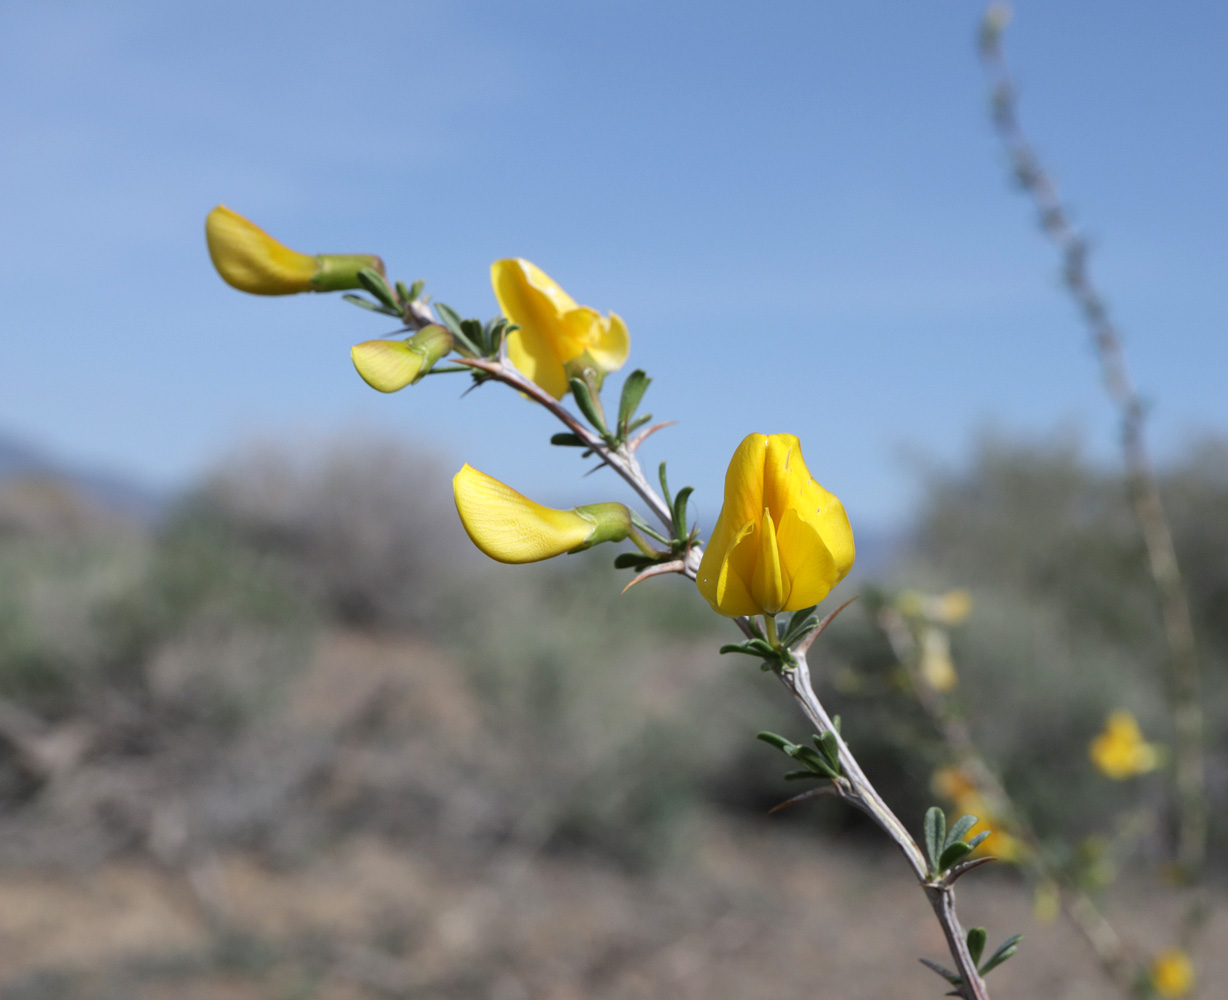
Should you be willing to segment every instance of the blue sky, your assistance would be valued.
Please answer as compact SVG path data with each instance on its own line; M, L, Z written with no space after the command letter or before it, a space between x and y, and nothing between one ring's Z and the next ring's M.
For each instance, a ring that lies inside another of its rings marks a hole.
M798 433L813 474L844 499L856 526L885 527L904 517L917 492L908 454L957 463L983 427L1038 437L1074 426L1097 457L1113 458L1115 431L1085 334L1057 282L1055 257L1003 173L972 41L982 4L952 0L905 3L533 3L92 3L9 3L0 8L0 214L7 237L0 246L0 430L69 457L175 489L254 434L304 441L339 434L399 434L482 468L528 493L563 504L623 497L603 475L580 481L576 454L545 444L554 427L515 396L492 387L458 400L464 380L439 377L390 397L369 390L351 369L348 346L388 331L388 323L327 296L263 299L233 292L211 272L202 237L206 211L223 201L303 252L379 252L397 278L426 278L429 292L470 314L494 314L486 268L498 256L528 256L586 305L621 313L633 334L633 362L655 377L647 408L680 422L644 450L648 463L669 458L677 482L692 481L707 524L715 517L725 463L748 431ZM1022 119L1096 246L1092 266L1124 331L1135 377L1155 405L1151 432L1162 456L1203 430L1227 430L1228 179L1228 8L1216 3L1056 2L1018 3L1006 47L1022 89Z

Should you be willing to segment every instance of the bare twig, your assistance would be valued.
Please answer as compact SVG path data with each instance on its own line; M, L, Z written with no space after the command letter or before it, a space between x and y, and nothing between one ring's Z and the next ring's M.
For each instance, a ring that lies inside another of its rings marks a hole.
M1177 861L1188 878L1195 878L1205 859L1207 828L1203 741L1204 723L1200 700L1199 659L1188 596L1144 436L1145 405L1131 381L1118 331L1109 316L1108 305L1091 278L1087 262L1089 244L1076 229L1051 177L1045 170L1017 120L1015 87L1004 59L1000 38L1010 11L1004 4L991 4L981 30L980 52L991 94L993 123L1010 159L1014 175L1037 208L1041 228L1061 253L1064 281L1089 330L1099 360L1105 389L1117 410L1131 498L1147 552L1149 568L1158 591L1169 654L1169 697L1175 732L1174 760L1178 805Z

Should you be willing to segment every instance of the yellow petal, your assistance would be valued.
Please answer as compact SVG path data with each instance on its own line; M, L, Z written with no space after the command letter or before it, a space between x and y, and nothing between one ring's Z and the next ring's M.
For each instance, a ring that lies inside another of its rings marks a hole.
M578 307L561 315L558 332L553 346L560 362L565 364L587 353L601 340L604 321L596 311L588 307Z
M616 313L611 313L608 319L603 319L598 339L589 345L588 352L602 370L608 372L620 369L626 361L629 354L629 335L623 320Z
M572 510L556 510L536 503L495 479L465 464L453 479L455 502L463 525L472 542L490 558L506 563L526 563L547 559L572 550L586 542L595 530L595 523Z
M758 560L753 574L752 593L763 612L773 614L780 611L785 602L785 585L782 573L776 534L770 511L765 508L760 523Z
M752 520L742 525L725 548L719 549L711 544L705 552L697 577L697 583L701 593L717 613L732 617L757 614L760 610L750 590L756 558L758 525Z
M547 275L529 261L514 258L496 261L491 267L492 285L502 313L510 321L521 327L507 339L508 355L513 364L528 378L558 400L568 393L568 381L555 345L561 334L563 313L577 308L575 302Z
M804 521L796 510L788 509L782 519L778 537L778 543L784 575L787 581L786 601L780 610L793 611L809 607L822 601L843 576L837 569L826 543L812 524Z
M240 215L220 205L209 213L206 222L206 237L213 264L222 278L233 287L253 294L278 295L311 291L313 278L319 266L317 259L290 249Z
M1163 952L1154 959L1151 968L1151 977L1157 993L1164 998L1179 998L1187 996L1193 989L1195 984L1195 975L1192 963L1189 957L1182 949L1172 948Z
M355 345L351 350L352 360L360 376L372 387L382 392L389 393L400 390L414 381L424 362L423 355L411 349L407 343L402 341L374 340Z

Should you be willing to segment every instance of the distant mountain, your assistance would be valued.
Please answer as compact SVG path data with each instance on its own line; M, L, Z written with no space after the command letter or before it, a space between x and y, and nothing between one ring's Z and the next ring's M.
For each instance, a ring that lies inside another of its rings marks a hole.
M85 499L104 509L143 521L156 520L165 510L170 498L166 495L126 477L87 465L75 463L49 454L13 437L0 433L0 487L7 481L20 478L45 477L66 483Z

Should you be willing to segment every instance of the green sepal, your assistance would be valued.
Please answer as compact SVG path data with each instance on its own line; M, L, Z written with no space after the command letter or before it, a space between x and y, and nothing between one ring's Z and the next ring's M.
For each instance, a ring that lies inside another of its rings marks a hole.
M609 432L598 408L595 403L590 389L587 383L582 379L573 377L568 381L578 408L594 428L605 437L609 437Z
M624 438L630 429L629 425L637 410L648 387L652 380L646 374L643 370L637 369L625 378L621 391L618 415L618 427Z
M728 644L721 646L719 652L723 654L736 652L759 657L769 660L776 660L776 651L765 641L761 639L754 639L738 644Z
M924 822L924 830L927 852L935 873L939 871L939 861L945 841L945 814L941 808L934 806L926 811Z
M587 447L587 443L576 435L571 433L556 433L551 436L550 443L553 445L573 447Z
M948 845L942 852L937 864L937 872L944 872L948 870L972 852L974 848L968 844L961 841L957 841Z
M977 817L969 814L961 816L948 830L945 838L944 847L949 846L955 842L962 841L964 837L968 832L978 821Z
M362 287L371 294L385 306L399 314L398 304L394 294L383 275L371 268L364 268L359 270L356 276Z
M981 927L973 927L967 933L966 941L969 953L973 961L974 965L979 964L987 941L987 932L985 928Z
M1015 934L1006 940L985 963L979 970L981 974L985 975L1014 955L1018 949L1018 945L1022 938L1023 934Z

